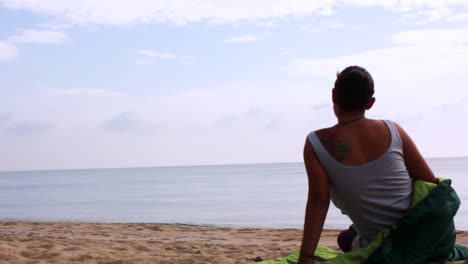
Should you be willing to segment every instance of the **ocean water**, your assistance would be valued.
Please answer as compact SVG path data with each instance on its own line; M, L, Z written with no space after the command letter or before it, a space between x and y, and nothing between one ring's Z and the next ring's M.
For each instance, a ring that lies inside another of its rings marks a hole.
M257 227L302 227L304 219L304 211L307 195L307 177L302 163L279 163L270 164L173 167L69 170L12 172L0 172L0 220L74 221L119 222L176 223L211 225ZM468 158L442 158L427 160L438 176L452 179L452 185L462 200L462 204L455 219L457 229L468 230ZM351 222L331 205L325 226L329 228L346 228Z

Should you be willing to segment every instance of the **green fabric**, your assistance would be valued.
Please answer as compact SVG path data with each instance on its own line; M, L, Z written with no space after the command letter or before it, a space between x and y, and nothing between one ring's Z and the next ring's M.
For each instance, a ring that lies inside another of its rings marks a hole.
M455 231L453 218L460 204L460 200L455 192L450 186L451 181L440 179L438 185L421 181L415 181L413 196L412 207L401 221L395 226L380 233L374 241L366 247L345 253L322 246L318 247L314 254L328 260L320 263L335 264L354 264L363 263L367 264L380 263L426 263L430 261L437 263L442 263L446 260L452 261L468 259L468 248L464 246L455 244ZM298 260L298 252L294 252L289 255L272 260L261 262L265 264L296 264Z
M459 259L449 259L456 256L452 254L455 248L456 234L453 219L460 205L460 201L457 195L450 185L451 180L446 180L441 182L421 201L411 208L405 216L400 221L397 226L377 250L372 253L363 263L367 264L396 263L402 264L409 263L413 264L424 263L443 263L447 260L461 260ZM462 252L457 257L462 257L465 251L468 255L468 249L461 246L456 247Z
M343 253L325 246L318 246L316 250L315 255L319 256L326 259L334 259L343 255ZM277 264L296 264L298 261L299 255L299 251L296 251L284 257L273 260L265 261L260 263Z
M418 181L414 181L414 185L412 201L411 207L413 207L423 200L436 186L437 188L437 184L432 183L423 181L421 180L416 180ZM438 183L440 183L443 181L442 178L438 178Z
M325 246L318 246L314 254L328 260L320 263L335 264L346 264L361 263L368 256L380 246L388 234L388 229L386 231L379 233L376 239L371 243L367 247L354 250L350 252L346 253L336 250L330 248ZM265 261L260 263L267 264L297 264L299 256L299 251L296 251L286 256L278 258L273 260Z

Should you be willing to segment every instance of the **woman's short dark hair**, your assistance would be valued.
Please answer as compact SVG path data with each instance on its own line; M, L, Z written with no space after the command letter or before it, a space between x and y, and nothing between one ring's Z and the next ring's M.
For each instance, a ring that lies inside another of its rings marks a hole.
M367 70L358 66L350 66L338 73L335 83L335 95L336 101L342 110L351 112L356 111L364 111L367 105L371 99L374 93L374 85L373 78Z

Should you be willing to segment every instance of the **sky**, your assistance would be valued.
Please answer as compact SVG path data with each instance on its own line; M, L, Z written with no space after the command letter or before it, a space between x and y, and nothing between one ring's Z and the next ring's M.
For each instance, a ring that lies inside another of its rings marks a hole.
M409 133L425 157L445 157L468 156L468 73L468 0L332 0L322 1L300 0L207 0L185 1L130 0L72 1L50 0L0 0L0 170L24 170L260 163L301 161L303 145L308 132L337 123L332 111L331 92L337 72L350 65L361 65L374 76L376 104L366 115L371 118L395 120Z

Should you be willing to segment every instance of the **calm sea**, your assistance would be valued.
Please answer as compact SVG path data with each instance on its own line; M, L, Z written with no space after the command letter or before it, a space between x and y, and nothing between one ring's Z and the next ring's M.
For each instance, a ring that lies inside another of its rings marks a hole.
M10 172L0 172L0 220L78 221L176 223L260 227L302 227L307 193L307 180L302 162L275 164L235 165L180 167L136 168ZM458 229L468 230L468 158L427 159L437 175L452 179L452 184L463 202L455 220ZM350 221L332 206L326 219L326 227L346 228Z

